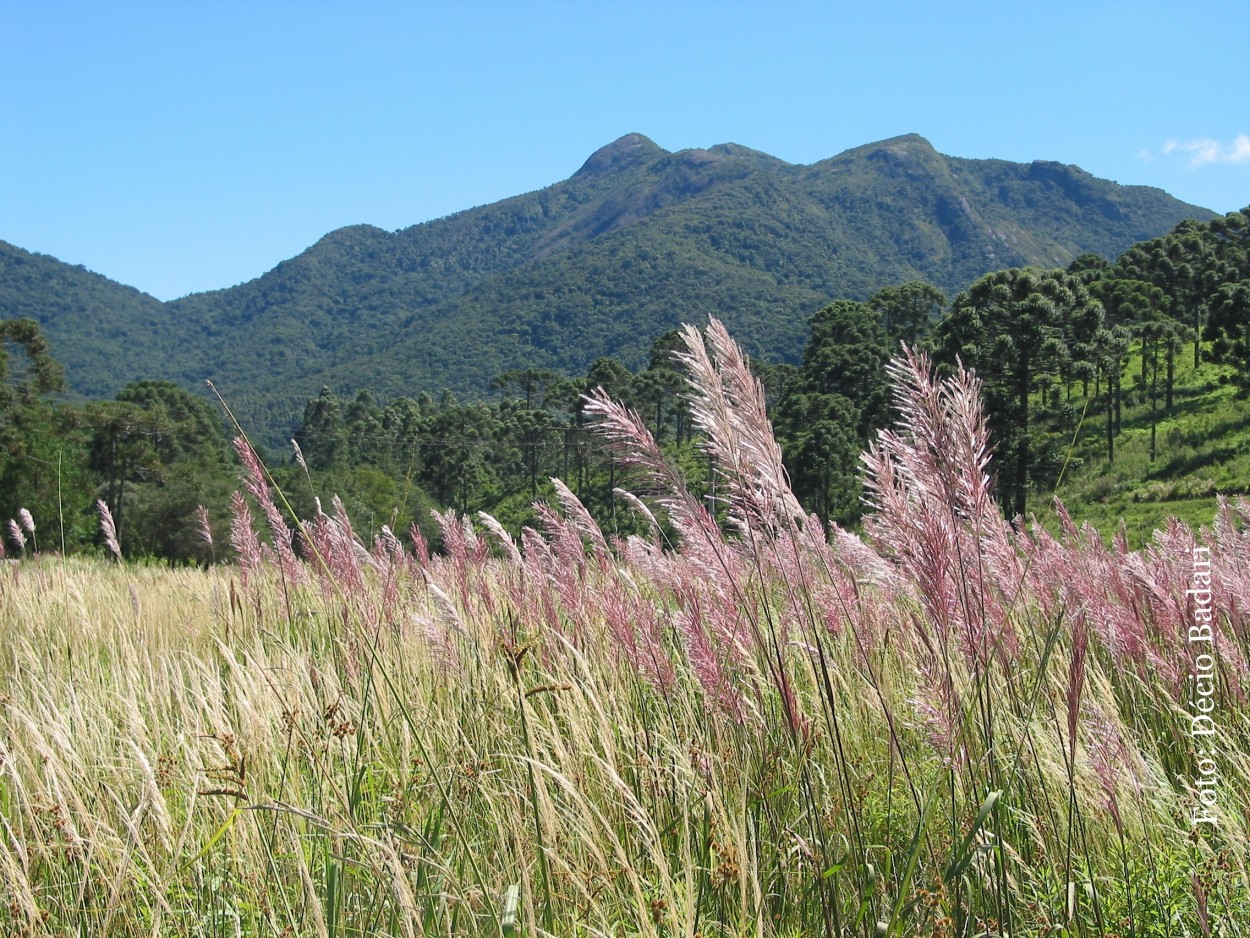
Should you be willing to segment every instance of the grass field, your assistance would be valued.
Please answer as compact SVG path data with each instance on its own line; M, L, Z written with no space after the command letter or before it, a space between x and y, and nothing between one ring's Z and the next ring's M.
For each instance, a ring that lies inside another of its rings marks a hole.
M254 458L232 532L238 566L174 571L38 555L0 568L0 933L16 935L1103 936L1250 935L1250 666L1250 504L1226 501L1206 531L1175 524L1135 551L1061 519L1055 534L1010 529L991 500L979 403L969 381L930 382L921 361L895 367L903 422L868 458L872 512L862 537L823 530L797 509L745 365L717 323L687 336L697 416L722 474L726 530L684 489L639 421L604 400L593 405L605 434L634 468L634 488L677 535L609 544L569 491L516 541L488 518L440 517L446 553L436 556L389 533L365 545L335 509L288 533Z
M1123 523L1131 544L1141 546L1173 515L1195 528L1210 523L1216 512L1218 496L1250 494L1250 402L1236 398L1235 388L1224 381L1230 368L1206 362L1196 370L1188 348L1177 356L1173 409L1164 411L1160 381L1154 460L1150 458L1151 419L1148 393L1137 385L1141 358L1132 355L1126 367L1122 432L1117 438L1114 462L1107 462L1104 399L1090 400L1075 446L1066 451L1075 457L1057 491L1079 521L1090 520L1110 536ZM1075 406L1085 408L1085 398L1078 398ZM1039 513L1047 514L1046 505L1039 505Z

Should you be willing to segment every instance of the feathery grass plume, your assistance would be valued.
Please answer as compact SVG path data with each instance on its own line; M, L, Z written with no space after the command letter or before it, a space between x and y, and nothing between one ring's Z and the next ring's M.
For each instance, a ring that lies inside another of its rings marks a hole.
M1074 626L1085 623L1108 651L1116 666L1147 679L1156 674L1176 691L1183 676L1176 665L1181 656L1181 634L1169 627L1160 632L1158 624L1167 619L1175 625L1176 601L1157 574L1152 561L1141 552L1129 552L1121 538L1109 549L1093 525L1075 526L1062 504L1055 500L1064 539L1056 540L1036 524L1026 547L1030 556L1029 589L1049 617L1063 607Z
M536 529L527 526L522 528L521 535L521 549L524 562L529 572L535 573L541 578L545 578L548 571L554 562L554 556L550 545Z
M374 566L374 561L357 536L345 506L338 494L331 498L332 516L322 515L329 547L328 564L332 578L339 582L349 595L364 596L365 567Z
M1152 542L1146 550L1155 568L1168 570L1174 607L1178 613L1175 630L1168 635L1169 642L1160 652L1174 658L1188 648L1189 629L1195 622L1194 615L1199 606L1200 589L1199 573L1210 591L1208 606L1211 610L1211 632L1226 683L1236 699L1245 703L1246 695L1245 685L1250 677L1250 644L1246 643L1244 618L1234 611L1239 608L1237 568L1249 562L1245 542L1226 553L1211 546L1210 542L1201 545L1189 526L1170 518L1168 527L1156 531ZM1182 683L1189 674L1179 674ZM1224 573L1225 567L1235 573Z
M916 669L918 681L917 693L909 699L919 728L944 766L953 767L957 757L967 757L959 729L963 720L962 708L950 672L942 666L938 654L929 654L927 660Z
M119 562L122 560L122 553L118 542L116 529L111 512L107 504L103 499L98 499L97 508L100 518L101 528L106 548L110 551Z
M196 508L196 517L200 534L202 539L210 548L214 546L213 534L208 510L201 505Z
M1123 725L1119 720L1110 719L1095 706L1088 721L1091 726L1087 757L1105 797L1104 805L1110 812L1118 829L1124 827L1117 795L1119 774L1122 768L1135 769L1133 757L1121 736L1119 727Z
M382 552L392 565L398 565L407 558L402 544L389 525L383 524L377 539L382 548Z
M324 595L328 598L339 590L334 569L334 537L332 531L332 520L325 514L319 497L314 497L315 515L304 523L299 542L299 553L310 563L319 577Z
M420 565L424 567L429 565L430 559L429 546L424 536L415 523L412 523L409 529L409 538L412 543L415 556Z
M558 500L566 516L585 541L589 543L596 558L604 561L609 555L608 544L599 525L587 510L576 494L559 478L550 478Z
M554 559L556 568L564 566L580 571L584 569L587 561L585 544L581 528L574 522L558 512L552 505L537 501L532 507L544 533Z
M736 722L741 724L745 719L744 700L731 675L725 667L724 651L713 642L705 629L699 596L692 590L685 606L674 613L673 618L691 669L697 678L707 700L715 704Z
M381 533L376 536L373 555L376 563L382 571L382 590L376 604L378 612L368 617L369 621L376 624L379 613L391 627L393 631L397 630L397 620L401 591L401 579L406 570L406 558L401 544L387 525L382 525Z
M233 444L244 469L241 479L245 489L261 510L269 527L274 552L285 577L292 584L302 583L305 579L305 571L294 553L292 532L284 520L273 500L265 471L257 454L244 437L240 436L234 439Z
M1034 517L1031 522L1030 537L1022 543L1028 558L1026 584L1031 600L1036 603L1043 618L1052 620L1064 611L1072 622L1083 615L1087 600L1083 597L1075 606L1069 603L1073 592L1079 595L1079 591L1069 589L1064 579L1074 553L1067 545L1080 534L1073 528L1071 534L1063 533L1063 542L1057 539ZM1065 530L1061 519L1061 532Z
M795 732L801 729L792 681L780 650L785 646L789 622L777 622L769 611L746 606L744 586L756 568L768 563L764 555L774 548L776 534L801 524L805 516L791 492L766 412L763 388L751 373L742 352L718 320L711 319L705 336L689 324L679 332L687 350L673 355L687 370L688 399L693 421L705 436L702 446L712 460L717 477L725 481L724 501L731 525L743 535L743 544L732 544L725 539L710 513L691 495L677 472L668 464L640 418L623 407L612 405L600 391L588 402L587 411L600 418L597 428L629 464L642 467L679 533L685 569L710 588L709 607L700 617L689 604L684 610L687 654L703 681L716 680L711 698L724 700L732 675L713 676L721 662L708 658L702 617L735 634L727 648L735 654L744 646L767 655L767 667ZM732 614L721 619L715 612L733 606ZM750 640L738 641L738 632L749 632Z
M462 518L453 509L449 508L443 512L433 511L432 514L438 525L446 552L451 561L463 605L467 608L471 607L472 601L469 583L469 568L473 560L472 556L477 546L477 539L468 518Z
M860 537L839 527L831 531L831 547L843 567L859 582L871 585L891 601L913 595L910 581L900 576L898 570Z
M244 587L248 585L249 580L259 569L263 561L261 543L253 525L253 519L244 495L237 491L231 494L231 544L239 558L241 577Z
M447 555L454 563L462 565L468 562L468 547L465 531L459 515L451 507L441 512L436 510L431 512L438 526L445 551Z
M427 579L427 585L428 593L433 601L441 623L467 640L470 636L467 624L460 610L456 605L454 600L432 579Z
M735 673L744 674L753 670L752 651L757 650L758 638L742 602L727 594L693 571L688 571L674 582L674 591L683 608L692 612L692 621L700 625L719 649L721 661L729 664ZM788 635L787 623L780 623L778 641L784 644Z
M580 529L572 522L564 518L548 505L536 502L534 509L546 533L549 550L547 555L548 563L545 570L546 580L556 591L566 612L577 621L584 615L584 584L587 568L586 552Z
M1222 614L1222 634L1230 645L1235 645L1240 662L1236 678L1236 692L1243 703L1247 700L1250 675L1246 669L1250 656L1250 502L1242 495L1233 500L1221 495L1212 525L1204 533L1204 540L1210 550L1212 589L1212 607Z
M1169 636L1176 635L1177 639L1186 632L1190 623L1190 599L1188 592L1193 586L1193 561L1195 549L1198 545L1194 530L1174 517L1169 517L1163 527L1155 530L1143 553L1157 589L1151 596L1156 600L1153 611L1158 625L1164 628Z
M655 583L657 590L671 590L676 580L674 571L676 553L665 552L655 544L631 534L616 548L618 555L642 581Z
M1081 535L1080 549L1075 549L1063 588L1080 590L1096 605L1091 623L1120 666L1146 677L1151 671L1179 693L1185 677L1178 665L1185 653L1189 614L1185 591L1189 587L1195 535L1171 518L1167 530L1156 530L1153 541L1146 550L1122 554L1104 549L1098 534L1091 529Z
M25 508L20 508L18 512L18 517L22 526L30 536L34 552L38 552L35 522L30 512Z
M744 534L755 528L772 533L785 524L803 521L806 516L790 488L780 451L767 418L764 388L751 371L742 352L720 321L712 316L704 334L688 324L680 331L687 350L674 355L686 368L689 389L687 395L694 423L706 434L705 450L715 459L715 471L725 480L730 521Z
M519 567L523 563L520 551L513 537L496 518L483 510L478 513L478 518L492 535L503 550L508 562Z
M10 537L12 541L17 547L20 552L25 551L26 539L21 529L14 519L9 519L7 524Z
M905 347L903 357L892 360L887 368L894 385L895 407L900 416L897 430L883 429L862 459L866 471L864 500L874 512L865 519L865 528L873 544L912 581L930 618L944 641L953 637L967 661L985 663L992 651L1009 660L1018 652L1018 639L1008 617L1002 583L984 561L988 553L1004 559L1013 551L1011 532L993 500L988 467L990 456L989 439L976 379L962 367L947 379L935 379L927 356Z
M637 586L625 573L606 582L595 594L596 603L613 641L612 651L663 696L673 689L676 680L668 654L663 644L661 624L654 605L639 595Z
M685 549L694 552L706 552L709 547L714 551L723 545L723 538L714 520L703 505L688 489L679 471L667 460L653 436L639 415L611 399L602 388L597 388L585 397L585 411L595 422L594 428L625 465L640 468L650 490L644 493L654 497L671 519Z
M452 634L453 630L444 623L444 616L413 614L412 620L417 632L423 639L434 661L438 663L440 670L452 679L463 672L464 667L458 646Z
M1064 613L1074 629L1088 627L1106 649L1117 666L1147 678L1151 671L1174 685L1178 673L1171 657L1177 653L1174 641L1160 642L1150 639L1155 605L1167 602L1141 553L1122 554L1105 546L1099 533L1090 526L1078 528L1071 520L1064 506L1056 499L1055 506L1063 537L1058 541L1036 522L1023 546L1028 555L1027 590L1048 621Z
M520 563L510 564L498 569L494 582L501 586L506 606L511 610L514 619L525 631L537 634L549 631L546 627L552 620L540 599L540 595L546 595L546 573L534 571L523 558Z
M337 593L362 598L365 594L365 567L379 568L383 565L361 544L341 499L337 495L329 501L333 514L328 516L321 508L321 499L316 500L316 517L304 525L305 535L310 541L308 553L318 561L314 566L321 579L322 590L328 595Z
M647 505L633 493L625 489L618 487L613 490L615 495L623 500L630 509L634 511L647 522L650 538L649 547L655 551L662 551L662 533L658 521ZM630 537L637 537L635 534Z
M556 583L555 573L556 565L555 556L550 545L535 529L527 526L521 532L521 542L526 577L518 578L517 585L520 592L513 600L520 606L532 605L532 595L537 593L537 602L543 614L543 619L551 630L558 632L563 626L556 600L557 590L547 587ZM537 621L537 616L531 616L531 621Z
M1226 613L1233 628L1245 642L1245 628L1250 612L1250 523L1250 504L1243 495L1234 499L1221 495L1217 497L1217 511L1212 523L1204 532L1204 539L1212 553L1212 578L1219 583L1219 593L1222 597L1221 608Z

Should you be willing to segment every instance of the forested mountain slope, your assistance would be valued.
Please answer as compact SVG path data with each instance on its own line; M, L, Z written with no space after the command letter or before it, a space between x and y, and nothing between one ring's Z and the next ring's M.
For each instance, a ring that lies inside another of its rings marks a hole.
M1162 234L1183 218L1212 216L1157 189L1121 186L1058 163L957 159L940 154L915 134L860 147L812 165L797 166L733 143L669 153L640 134L629 134L593 154L573 177L544 189L394 232L363 225L340 228L253 282L164 303L67 265L9 248L0 253L0 317L31 316L41 323L75 391L92 395L111 393L134 377L172 379L194 389L211 377L250 426L262 432L283 432L317 388L371 388L381 396L448 389L475 394L510 367L548 367L579 374L598 356L612 355L636 367L657 335L678 323L718 315L751 353L776 360L795 360L806 337L808 317L833 297L863 298L883 286L921 278L951 293L987 271L1015 265L1063 266L1085 251L1114 257L1137 241Z

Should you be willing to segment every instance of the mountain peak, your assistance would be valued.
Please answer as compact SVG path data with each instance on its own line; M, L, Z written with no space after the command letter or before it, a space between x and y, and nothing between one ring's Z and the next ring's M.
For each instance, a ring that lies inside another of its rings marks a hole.
M573 178L602 178L628 168L645 160L664 155L668 153L643 134L637 133L628 133L594 152L577 172Z
M791 165L784 160L761 151L731 142L726 142L709 147L707 152L737 160L744 160L760 164L766 164L778 167L787 167Z
M834 158L856 155L872 156L878 154L887 154L897 156L918 156L938 153L925 137L915 133L910 133L889 138L850 149Z
M915 133L909 133L880 141L870 146L882 147L911 145L909 146L918 146L932 150L933 147L930 141L922 135Z
M835 298L864 299L887 285L923 278L952 295L992 269L1030 264L1061 267L1086 250L1114 258L1134 243L1166 233L1185 217L1213 217L1151 189L1127 189L1053 162L1027 164L942 156L917 134L896 135L811 165L795 166L730 142L672 152L633 132L597 150L573 179L391 233L363 225L339 229L255 281L162 304L47 258L25 255L0 243L0 316L33 313L78 393L110 397L129 381L167 377L195 387L210 375L221 388L247 388L234 413L273 445L287 437L307 398L326 385L339 389L367 386L382 398L449 388L458 393L484 393L492 376L512 368L555 368L582 375L596 358L610 356L632 367L645 362L652 338L715 309L762 360L796 360L806 338L808 313Z

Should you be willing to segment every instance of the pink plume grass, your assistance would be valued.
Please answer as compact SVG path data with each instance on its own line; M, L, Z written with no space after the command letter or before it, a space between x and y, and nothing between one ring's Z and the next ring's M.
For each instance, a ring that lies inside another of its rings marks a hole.
M600 589L597 594L600 611L613 642L613 648L620 658L662 695L670 693L675 685L676 679L668 653L664 646L661 622L654 605L641 596L636 585L621 578L615 578Z
M22 526L30 536L33 550L38 554L38 547L35 522L30 511L24 507L19 509L18 516Z
M608 544L600 527L581 501L563 481L554 477L550 479L556 494L557 499L566 517L584 541L590 546L595 557L605 559L609 554Z
M1011 593L985 560L989 555L999 558L999 566L1014 570L1011 532L994 502L988 468L990 457L989 437L975 378L961 367L950 379L935 379L927 356L905 348L903 357L893 360L888 369L895 388L895 406L900 416L898 429L880 431L876 442L862 458L866 470L865 500L873 511L864 524L872 542L913 583L925 609L944 641L952 639L968 661L985 664L993 652L1010 660L1019 644L1007 612Z
M106 547L114 556L118 562L122 562L122 553L118 541L115 523L108 505L103 499L98 499L97 508L100 518L101 528Z
M680 473L668 460L639 415L612 399L599 387L585 398L585 411L595 422L595 429L613 451L626 465L640 469L646 484L644 494L655 498L671 519L686 548L697 550L710 545L714 550L723 543L720 532L708 511L690 491Z
M430 561L430 555L428 543L420 530L414 522L409 529L409 538L413 545L413 549L417 560L421 566L428 566Z
M199 532L202 540L211 548L214 544L212 528L208 510L201 505L196 507L196 516Z
M655 551L662 551L662 535L659 523L648 506L633 493L617 486L614 490L614 494L625 502L628 507L646 521L650 534L649 549Z
M302 583L305 579L304 569L295 555L293 534L274 502L269 487L267 474L256 452L243 437L236 437L233 444L243 466L242 481L245 489L261 510L269 528L275 555L285 577L293 584Z
M254 528L252 514L248 507L245 496L240 492L234 492L231 497L231 521L230 530L231 544L238 556L243 584L246 588L250 578L257 573L263 562L263 557L260 540Z
M478 518L494 538L504 553L505 558L510 564L520 567L523 562L521 554L515 540L499 521L487 512L478 512Z
M711 318L704 333L687 324L680 333L687 349L675 356L687 368L689 389L687 395L694 424L706 434L705 450L714 458L717 473L725 482L730 522L744 534L754 530L775 531L778 527L803 520L806 516L790 488L781 453L766 414L766 399L761 383L752 373L741 350L718 319Z
M703 690L706 699L735 721L741 723L745 719L744 700L726 666L725 651L714 643L705 629L698 599L694 598L686 607L675 615L675 623L691 669Z

